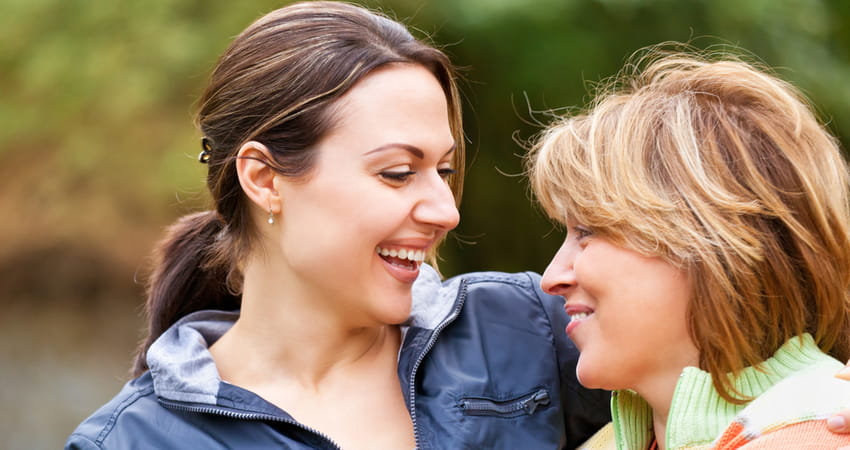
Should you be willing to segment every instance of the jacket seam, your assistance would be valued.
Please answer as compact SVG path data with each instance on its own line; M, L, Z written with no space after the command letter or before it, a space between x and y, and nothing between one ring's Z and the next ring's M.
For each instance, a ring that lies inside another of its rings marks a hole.
M525 288L532 288L535 292L534 294L537 298L537 294L529 274L526 272L522 274L529 278L529 282L520 281L515 277L509 276L512 274L507 274L503 276L494 274L492 275L484 273L479 273L472 276L465 276L464 278L468 285L481 283L496 282L512 285ZM543 304L538 299L538 303Z
M531 290L534 298L538 306L542 311L547 324L547 336L556 362L560 362L560 356L554 333L552 326L552 318L550 317L550 313L543 303L542 299L541 299L537 289L533 286L534 282L533 278L530 272L524 272L524 274L532 285L532 289ZM558 376L557 380L562 380L563 376L560 363L555 364ZM563 395L561 392L559 395Z
M128 407L140 398L149 395L153 392L153 387L148 387L144 389L135 391L118 405L113 412L94 442L99 448L102 448L102 444L108 436L117 422L118 416Z
M83 434L74 432L69 436L72 438L76 438L99 449L103 449L103 446L94 441L93 441Z

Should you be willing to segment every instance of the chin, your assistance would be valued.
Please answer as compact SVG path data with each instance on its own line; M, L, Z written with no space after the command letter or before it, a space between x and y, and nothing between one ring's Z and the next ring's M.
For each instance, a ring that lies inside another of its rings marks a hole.
M379 318L379 322L384 325L400 325L404 323L408 320L409 316L409 312L406 314L384 314Z
M578 380L581 385L589 389L600 389L613 390L620 389L620 387L612 387L611 380L607 379L606 375L610 375L612 370L617 370L615 366L604 367L599 367L585 358L583 359L580 355L576 368L576 375Z
M382 323L392 325L402 324L409 319L411 312L412 305L411 304L412 300L409 293L403 298L387 299L386 307L379 312L379 318Z

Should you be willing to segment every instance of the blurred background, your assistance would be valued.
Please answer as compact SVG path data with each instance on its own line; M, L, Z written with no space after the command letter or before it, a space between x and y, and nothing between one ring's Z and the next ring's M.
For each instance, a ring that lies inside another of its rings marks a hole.
M264 0L221 2L193 0L0 0L0 210L5 211L0 231L0 449L58 448L78 423L116 392L127 379L131 353L141 335L142 278L150 249L164 228L180 215L208 207L204 184L205 166L196 163L199 136L192 124L193 106L216 59L233 37L258 16L287 2ZM469 144L469 164L460 226L444 247L442 269L446 276L471 270L542 271L564 236L531 205L529 191L520 174L522 147L515 142L530 139L549 118L543 111L586 104L590 85L616 73L630 54L641 47L667 40L690 41L698 47L733 44L747 49L802 89L814 102L823 121L847 145L850 138L850 1L837 0L389 0L360 2L387 12L444 47L464 73L465 118Z

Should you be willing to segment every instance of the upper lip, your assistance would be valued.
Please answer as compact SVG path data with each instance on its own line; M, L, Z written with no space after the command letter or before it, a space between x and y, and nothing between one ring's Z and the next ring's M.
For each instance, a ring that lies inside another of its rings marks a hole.
M564 309L568 315L574 315L580 313L587 313L589 314L595 312L594 308L590 307L590 306L575 302L569 302L569 301L565 304Z
M400 248L427 251L431 248L435 241L434 239L422 238L408 238L406 239L394 239L385 241L377 245L377 247L389 249L402 249Z

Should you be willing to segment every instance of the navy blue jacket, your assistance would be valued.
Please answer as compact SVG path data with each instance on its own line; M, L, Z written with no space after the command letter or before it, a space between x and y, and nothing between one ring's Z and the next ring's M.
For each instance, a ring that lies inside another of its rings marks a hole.
M608 392L582 388L574 375L578 351L563 332L568 319L563 310L563 299L539 291L539 276L531 273L511 274L490 272L463 275L441 283L432 269L426 267L414 286L412 318L403 327L403 346L399 354L398 372L420 449L502 448L509 449L541 449L574 448L610 420ZM202 311L183 318L153 344L147 356L151 370L126 384L120 393L81 424L66 442L67 449L274 448L298 449L339 448L327 436L300 423L284 411L247 390L221 381L207 348L225 332L238 317L238 312Z

